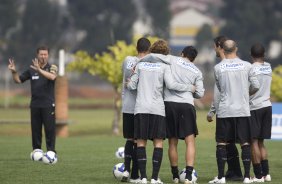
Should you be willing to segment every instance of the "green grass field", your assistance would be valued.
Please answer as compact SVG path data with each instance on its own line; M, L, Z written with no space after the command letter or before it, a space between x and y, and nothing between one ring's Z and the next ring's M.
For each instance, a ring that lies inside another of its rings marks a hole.
M0 124L0 184L39 184L43 183L64 184L105 184L120 183L112 176L112 169L114 165L123 161L115 158L115 152L117 148L124 145L124 139L120 136L111 136L111 125L113 112L110 110L70 110L69 115L72 123L69 126L70 138L58 138L56 146L59 159L57 165L47 165L38 162L34 162L29 159L29 155L31 151L30 125L26 123L24 124ZM217 174L217 170L215 157L214 124L210 124L205 121L206 111L198 111L198 126L200 135L196 139L197 152L195 168L199 176L198 183L206 183ZM282 164L281 150L282 142L276 141L266 141L269 152L270 170L273 179L272 183L280 184L282 180L281 172ZM0 120L29 120L29 110L6 110L0 109ZM171 183L170 167L167 155L167 143L165 143L163 161L160 173L160 178L166 183ZM184 156L184 143L180 141L179 150L179 167L183 169L185 165ZM146 172L150 178L151 168L152 144L150 141L147 147L148 160L147 165L148 171Z

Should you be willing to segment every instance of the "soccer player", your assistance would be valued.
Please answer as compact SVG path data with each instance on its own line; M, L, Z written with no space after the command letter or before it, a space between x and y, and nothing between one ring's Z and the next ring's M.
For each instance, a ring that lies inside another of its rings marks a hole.
M133 90L137 89L137 95L134 113L135 114L134 121L134 136L137 140L137 150L138 166L140 171L141 177L140 183L148 183L147 179L146 168L147 159L146 152L146 148L147 140L153 140L154 148L152 160L153 167L152 171L151 182L153 184L161 184L163 183L158 177L163 155L163 140L166 136L165 109L163 98L163 88L164 82L168 89L174 89L180 91L194 91L194 87L195 86L177 83L172 79L170 67L167 64L159 63L141 62L142 60L137 64L133 74L127 83L127 87ZM160 53L166 55L170 52L166 41L162 40L157 40L152 46L150 50L153 53Z
M126 82L132 73L135 66L140 59L141 58L148 54L151 45L150 41L146 38L140 38L137 42L136 51L137 49L138 55L136 56L130 56L126 57L124 61L122 66L123 78L122 104L123 120L123 136L127 139L126 141L124 153L125 153L124 163L125 167L125 171L123 172L123 176L122 181L128 181L130 171L131 159L132 161L132 169L131 176L129 182L131 183L135 183L139 182L138 165L137 158L136 154L137 144L134 140L134 110L136 99L136 94L137 94L136 90L130 90L126 88Z
M193 85L197 88L194 93L186 91L187 92L183 92L172 90L165 88L164 95L166 117L167 127L167 136L169 143L169 147L168 152L173 178L173 183L179 183L178 156L177 147L178 143L178 139L184 140L186 145L186 152L185 156L186 162L186 175L184 184L194 183L192 180L192 172L194 168L195 152L195 138L198 132L196 121L196 112L194 106L194 98L201 98L204 94L203 79L201 71L193 64L198 52L193 46L186 46L183 50L180 57L171 56L171 63L170 67L172 71L173 78L178 82Z
M226 145L227 153L227 161L228 169L224 177L228 180L239 181L243 179L242 172L240 166L239 154L236 146L234 142L231 142ZM223 44L227 39L227 37L223 36L219 36L214 39L214 49L216 53L216 56L222 60L225 58L223 50ZM220 94L215 84L214 91L214 99L211 106L210 110L207 115L207 119L208 123L213 121L213 117L216 113L216 111L218 104L219 96Z
M32 60L32 64L29 69L25 71L19 76L17 71L15 63L13 59L9 59L9 63L8 67L12 73L13 78L16 83L23 83L28 80L30 80L31 88L31 101L30 105L31 117L32 143L33 149L41 149L42 137L42 125L44 125L45 134L47 151L55 151L55 140L56 136L55 127L56 129L55 120L55 105L54 92L55 80L57 76L57 66L52 64L52 65L48 63L49 53L49 48L45 46L41 46L37 48L37 57Z
M254 44L251 48L251 54L253 63L251 72L257 77L259 81L261 86L257 93L251 96L250 97L250 102L252 133L253 138L251 147L252 149L252 160L255 176L253 179L254 182L258 182L271 181L271 177L269 174L269 169L267 155L267 151L264 144L264 139L271 139L272 114L272 106L270 100L270 92L272 76L272 72L271 65L264 60L265 48L260 44Z
M232 40L226 40L223 45L223 47L225 58L218 64L214 68L216 84L220 93L220 98L217 111L216 134L216 141L217 143L216 154L218 170L218 176L208 183L226 183L224 175L224 168L227 157L226 146L228 142L237 142L241 144L242 154L241 155L245 173L243 183L251 183L250 176L251 148L250 150L251 136L251 132L249 98L249 94L254 94L259 88L259 83L256 77L252 76L250 71L251 69L251 64L237 57L237 49L236 42Z

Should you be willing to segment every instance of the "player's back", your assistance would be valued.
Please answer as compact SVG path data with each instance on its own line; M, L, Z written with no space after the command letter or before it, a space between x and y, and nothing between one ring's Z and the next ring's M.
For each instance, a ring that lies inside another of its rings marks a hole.
M171 56L170 54L170 66L174 80L179 83L195 85L197 88L195 94L196 92L196 97L199 98L203 96L204 95L203 80L201 71L191 62L187 59L182 57ZM165 88L164 93L164 100L166 101L182 103L188 103L194 105L194 100L193 93L187 91L183 92L174 90L172 90Z
M125 84L128 79L132 73L134 68L139 60L139 58L135 56L127 56L124 61L122 67L123 76L123 80L122 99L122 112L125 113L129 113L133 114L136 100L136 94L137 94L136 90L130 90L125 87Z
M218 109L218 114L217 112L219 118L230 117L239 117L250 116L249 99L249 75L251 67L251 64L238 58L232 59L225 59L215 66L215 71L216 83L218 88L220 92L220 99Z
M155 114L165 116L163 97L163 92L164 76L165 68L169 66L163 63L157 63L141 62L137 64L136 69L138 73L139 77L137 91L137 96L135 110L134 114L142 113Z
M251 74L257 77L261 87L259 89L256 93L250 96L250 109L253 110L259 109L265 107L271 106L270 96L270 92L272 76L272 71L271 66L269 63L266 62L262 63L255 63L252 65Z

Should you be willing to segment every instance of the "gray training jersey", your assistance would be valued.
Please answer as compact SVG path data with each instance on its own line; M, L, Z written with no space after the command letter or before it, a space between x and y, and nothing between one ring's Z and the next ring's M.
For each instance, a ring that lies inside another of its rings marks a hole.
M252 75L256 76L259 82L261 87L260 88L255 94L250 96L250 110L255 110L266 107L271 106L270 97L270 92L272 76L272 71L271 66L269 63L265 62L263 63L253 63L251 71Z
M256 92L259 88L259 83L256 77L251 75L251 64L238 58L232 59L224 59L218 64L214 67L215 73L216 84L220 93L217 116L218 118L239 117L243 117L250 116L249 97L249 91L252 93Z
M134 56L129 56L125 58L125 59L122 66L123 80L122 99L122 112L125 113L133 114L134 112L135 105L137 92L135 91L137 90L130 90L125 87L125 84L127 80L131 75L133 72L133 68L137 63L139 60L139 58Z
M127 85L128 88L133 90L137 89L137 95L135 109L134 114L138 114L142 113L147 114L152 114L156 115L165 116L165 108L163 98L163 90L164 82L168 89L174 89L180 91L192 91L193 86L185 84L181 84L174 81L172 77L171 72L169 65L162 63L143 62L142 63L142 59L136 66L134 73L131 77Z
M220 96L220 93L215 83L214 88L214 92L213 99L210 109L208 113L209 116L212 116L216 114L218 107L219 100Z
M204 93L203 80L202 73L192 62L187 59L182 57L178 57L169 55L170 59L170 66L174 80L175 80L180 83L193 85L197 88L196 89L194 93L186 91L182 92L181 91L171 90L165 87L164 94L164 101L182 103L188 103L194 105L194 98L200 99L199 98L203 97Z

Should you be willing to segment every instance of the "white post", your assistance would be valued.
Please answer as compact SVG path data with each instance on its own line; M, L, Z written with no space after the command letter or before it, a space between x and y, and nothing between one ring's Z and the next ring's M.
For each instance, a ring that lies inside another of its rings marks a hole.
M60 51L59 49L59 76L64 76L65 72L65 52L62 48Z

